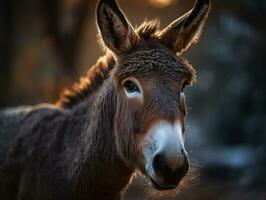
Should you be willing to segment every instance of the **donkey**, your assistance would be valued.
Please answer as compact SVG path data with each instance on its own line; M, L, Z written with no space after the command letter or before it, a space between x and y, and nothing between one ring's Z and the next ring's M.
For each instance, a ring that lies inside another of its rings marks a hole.
M97 61L83 78L70 89L62 93L56 104L46 104L2 110L0 114L0 135L1 139L0 156L0 200L83 200L87 199L96 200L119 200L127 189L134 174L138 173L144 175L156 191L175 190L189 169L189 162L187 153L184 146L185 128L184 122L186 114L185 96L183 91L185 86L194 84L196 77L193 67L179 55L198 39L210 9L210 0L198 0L191 11L174 21L164 29L160 30L158 21L146 21L136 29L132 27L120 9L115 1L100 0L97 9L97 23L102 40L106 48L106 54Z

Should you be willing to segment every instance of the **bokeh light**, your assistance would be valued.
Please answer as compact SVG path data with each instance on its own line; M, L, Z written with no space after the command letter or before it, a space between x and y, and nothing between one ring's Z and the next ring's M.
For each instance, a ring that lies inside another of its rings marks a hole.
M158 7L167 7L175 3L177 3L178 0L149 0L149 1L153 6Z

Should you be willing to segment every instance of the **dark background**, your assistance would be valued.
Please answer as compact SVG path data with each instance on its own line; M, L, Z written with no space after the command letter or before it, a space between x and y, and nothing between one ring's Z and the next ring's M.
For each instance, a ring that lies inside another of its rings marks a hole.
M266 53L266 0L239 0L225 1L213 0L211 13L201 39L197 44L192 46L184 55L197 70L198 82L195 86L186 90L189 111L186 143L193 165L197 168L198 174L187 189L182 190L176 199L195 199L258 200L266 199L266 92L265 83L266 63L265 59ZM61 89L71 85L95 63L97 58L103 54L96 38L95 11L96 0L0 0L0 107L4 107L45 102L55 102ZM193 6L193 0L120 0L119 3L134 26L140 24L145 19L160 18L162 27L164 27ZM138 199L149 199L145 195L146 183L138 177L125 196L125 200Z

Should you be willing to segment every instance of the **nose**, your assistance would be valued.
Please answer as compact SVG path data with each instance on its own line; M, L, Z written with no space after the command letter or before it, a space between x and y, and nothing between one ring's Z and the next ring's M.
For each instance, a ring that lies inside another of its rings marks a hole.
M157 180L156 179L156 184L159 184L160 187L165 187L163 188L168 189L175 188L187 173L189 169L189 164L187 155L186 151L182 148L179 153L177 158L173 158L171 155L165 155L165 153L161 151L160 152L156 152L152 159L151 163L151 167L152 167Z
M189 163L187 153L184 147L184 143L183 141L181 123L177 122L173 124L166 121L160 121L151 128L150 132L151 142L147 144L144 148L144 152L145 158L147 162L146 169L147 174L155 188L162 190L166 190L175 188L187 173L189 169ZM152 151L149 150L152 149Z

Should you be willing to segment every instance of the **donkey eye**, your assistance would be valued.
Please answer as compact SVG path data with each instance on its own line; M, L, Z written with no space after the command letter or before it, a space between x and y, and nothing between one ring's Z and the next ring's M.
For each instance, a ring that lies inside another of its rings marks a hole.
M127 93L140 93L140 89L138 87L134 82L130 80L126 80L123 84L124 87Z

